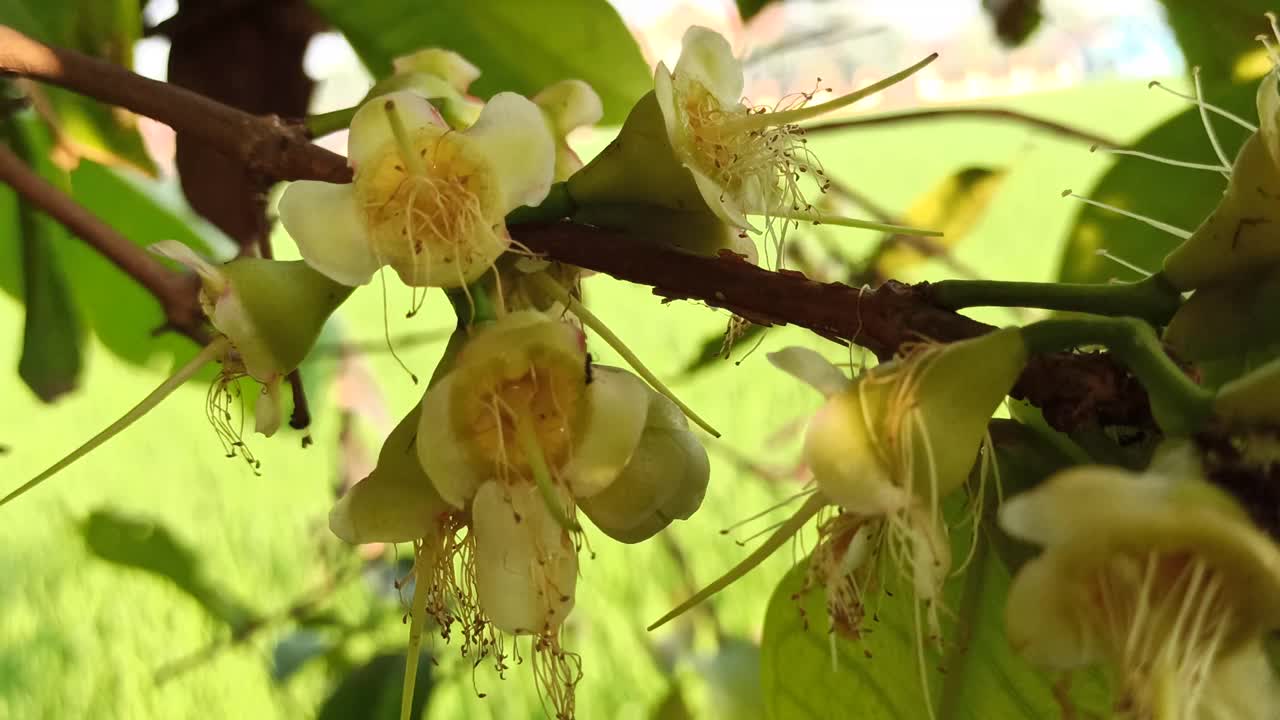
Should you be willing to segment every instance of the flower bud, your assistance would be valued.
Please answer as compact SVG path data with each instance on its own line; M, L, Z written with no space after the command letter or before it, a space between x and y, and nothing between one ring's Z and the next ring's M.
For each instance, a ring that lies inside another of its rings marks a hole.
M661 394L651 391L645 426L638 445L626 467L613 483L599 493L580 501L580 507L598 528L614 539L628 544L647 540L677 519L688 519L700 506L706 491L710 469L706 452L690 430L685 416L675 404ZM626 371L596 365L592 370L597 377Z
M329 527L337 537L351 544L378 542L402 543L425 537L436 530L438 518L455 509L441 498L419 463L415 446L422 404L416 404L387 437L379 454L377 465L369 475L355 484L338 501L329 514Z
M466 98L467 87L481 74L479 69L457 53L439 48L428 48L393 59L393 74L381 80L367 93L366 100L400 91L411 91L431 101L451 128L458 130L466 129L477 120L483 106L480 102Z

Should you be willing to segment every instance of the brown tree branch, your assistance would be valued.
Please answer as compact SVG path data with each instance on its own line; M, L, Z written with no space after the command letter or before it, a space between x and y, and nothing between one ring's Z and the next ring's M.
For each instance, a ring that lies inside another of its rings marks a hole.
M919 340L953 341L990 331L991 327L929 303L927 285L909 286L891 281L872 291L834 283L817 283L796 272L771 272L734 257L703 258L583 225L560 224L512 228L517 240L538 253L654 288L655 293L669 299L694 299L731 311L760 324L794 324L838 342L856 342L885 359L907 342ZM318 179L341 183L351 178L344 158L310 144L300 128L283 125L278 118L251 116L181 88L143 78L121 68L70 51L51 48L0 25L0 72L42 79L166 122L177 130L198 136L267 176L279 179ZM1089 421L1151 427L1150 412L1143 388L1105 354L1055 353L1034 357L1013 393L1042 408L1053 426L1067 430ZM179 303L167 281L160 281L146 262L124 256L146 256L136 245L110 246L120 262L173 311L191 306ZM911 118L886 116L853 122L863 125L949 114L1017 116L1009 111L955 109L915 113ZM100 248L101 231L72 229Z
M344 158L309 142L302 125L287 123L274 116L261 117L240 111L183 88L149 79L118 66L77 52L48 46L9 27L0 25L0 74L23 76L57 85L111 104L123 107L165 123L177 130L198 138L238 160L249 170L274 179L314 179L335 182L349 182L351 175Z
M78 236L145 288L159 301L165 314L167 326L182 333L201 344L209 340L197 294L198 282L194 277L186 277L170 271L145 251L77 203L63 191L42 178L7 147L0 145L0 181L10 186L26 201L66 227L72 234Z

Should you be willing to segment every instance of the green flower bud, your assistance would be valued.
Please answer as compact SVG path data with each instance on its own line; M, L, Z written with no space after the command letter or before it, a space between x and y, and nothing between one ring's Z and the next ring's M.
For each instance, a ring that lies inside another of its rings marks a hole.
M480 74L480 70L460 55L452 51L436 48L428 48L393 59L393 74L381 80L367 93L365 100L405 90L410 91L430 100L451 128L461 130L473 124L479 117L483 104L466 96L467 88Z
M412 408L386 439L379 454L377 465L369 475L355 484L338 501L329 514L329 527L337 537L351 544L378 542L402 543L425 537L438 530L440 517L455 509L443 500L421 467L415 446L421 409L420 402Z
M1268 150L1262 134L1254 133L1243 145L1232 169L1226 193L1217 207L1189 238L1171 252L1164 260L1163 273L1173 285L1182 291L1235 281L1240 277L1280 262L1280 242L1276 242L1277 231L1280 227L1280 168Z
M677 519L687 519L700 507L706 491L710 469L706 451L690 430L685 416L675 404L660 394L650 390L648 412L640 441L627 465L611 485L595 495L580 501L580 507L598 528L614 539L628 544L647 540ZM596 377L626 371L597 365L592 368Z

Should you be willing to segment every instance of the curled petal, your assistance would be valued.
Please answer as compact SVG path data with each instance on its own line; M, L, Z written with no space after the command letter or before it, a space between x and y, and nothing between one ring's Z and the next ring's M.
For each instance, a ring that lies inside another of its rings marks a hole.
M1076 612L1072 611L1073 596L1065 587L1064 579L1069 570L1056 561L1056 556L1046 554L1024 564L1012 582L1006 605L1006 631L1011 645L1022 657L1039 666L1066 670L1089 664L1097 660L1100 651L1094 644L1092 634Z
M477 463L469 456L464 440L455 429L451 408L452 398L457 382L457 374L450 374L437 383L424 395L416 445L416 450L422 468L444 500L458 508L464 508L486 478L476 472Z
M742 97L744 78L742 64L734 55L726 39L720 34L702 26L691 26L686 31L682 41L682 50L674 72L674 77L697 81L723 105L732 106L737 105Z
M481 75L480 69L456 52L440 48L427 48L410 54L398 57L393 60L393 71L398 74L419 73L435 76L443 80L456 92L465 92L471 83Z
M370 246L368 234L351 186L312 181L296 181L286 188L279 201L280 220L297 245L304 260L315 269L338 283L350 286L366 285L380 265Z
M579 429L573 457L565 468L564 475L576 498L588 498L605 489L612 483L627 464L640 441L644 429L652 391L636 376L626 371L609 368L597 368L592 383L586 387L586 413L584 426Z
M838 368L818 353L810 349L801 347L790 347L768 354L769 361L777 368L807 383L825 396L830 397L848 388L851 384L849 378Z
M278 376L269 382L263 383L261 392L256 404L255 415L255 431L267 437L271 437L278 429L282 421L283 413L283 398L280 391L280 382Z
M537 489L533 485L519 484L509 489L497 481L488 481L478 489L472 509L473 528L476 536L475 557L477 596L480 607L497 628L514 634L541 633L558 628L573 607L577 572L576 549L567 533L557 525Z
M553 180L555 164L555 142L540 109L528 99L512 92L503 92L495 95L487 102L475 124L464 132L486 157L500 183L503 196L499 211L503 215L522 205L538 205L547 195Z
M532 98L533 102L541 108L549 120L556 135L563 136L577 128L593 125L599 122L603 115L603 105L599 96L586 82L576 79L568 79L553 84L545 88Z

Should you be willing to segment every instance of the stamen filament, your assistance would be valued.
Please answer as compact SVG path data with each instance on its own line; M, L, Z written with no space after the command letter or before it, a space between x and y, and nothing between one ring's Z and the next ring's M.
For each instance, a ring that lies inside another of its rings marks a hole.
M423 543L415 560L414 587L410 615L410 629L409 640L406 652L406 662L403 683L400 720L411 720L418 665L420 657L420 649L429 591L432 580L430 572L434 560L430 545Z
M387 100L383 105L396 143L399 155L409 174L421 177L427 177L427 171L422 159L414 150L406 127L399 113L394 100Z
M224 336L220 336L211 342L186 364L169 377L118 420L44 471L0 500L2 506L17 498L72 464L112 438L149 412L210 362L226 354L230 347L230 341Z
M683 402L654 374L643 363L607 325L575 298L562 286L552 278L544 273L536 273L528 276L534 286L565 306L587 326L603 339L647 382L658 392L676 404L689 419L714 437L719 438L721 434Z
M808 521L830 502L822 493L815 493L794 515L782 524L775 533L746 557L726 573L650 625L647 630L652 631L681 615L724 589L765 560L803 528Z
M1172 166L1194 169L1208 170L1223 173L1229 173L1230 168L1222 165L1190 162L1177 160L1135 150L1105 147L1097 145L1092 145L1089 152L1101 152L1109 154L1136 157Z
M845 107L902 81L921 70L938 58L938 54L934 53L913 65L866 87L832 100L816 105L777 112L755 113L734 117L724 122L724 129L729 132L758 130L781 125L800 122Z
M536 485L545 505L559 526L568 531L575 532L581 531L581 526L572 518L567 515L555 494L552 477L530 416L529 411L517 411L515 419L515 432L517 441L526 457Z
M1207 135L1216 155L1224 166L1231 166L1231 161L1227 156L1210 122L1207 111L1203 104L1203 95L1200 77L1200 68L1196 66L1193 70L1193 81L1198 109Z
M767 213L752 213L782 219L811 222L815 224L824 224L843 227L866 229L892 233L925 237L941 237L944 233L940 231L924 229L833 215L826 215L815 211L790 211L774 210Z
M1151 81L1148 85L1149 89L1156 88L1189 102L1201 104L1205 109L1233 122L1251 132L1256 132L1259 128L1237 115L1216 105L1199 100L1194 96L1173 89L1157 81Z
M1150 218L1104 203L1092 200L1076 194L1069 189L1063 191L1062 197L1070 197L1089 205L1114 212L1139 221L1184 240L1188 239L1193 235L1190 231Z

